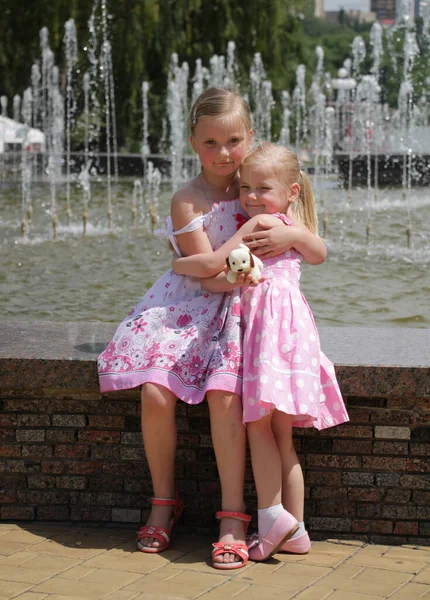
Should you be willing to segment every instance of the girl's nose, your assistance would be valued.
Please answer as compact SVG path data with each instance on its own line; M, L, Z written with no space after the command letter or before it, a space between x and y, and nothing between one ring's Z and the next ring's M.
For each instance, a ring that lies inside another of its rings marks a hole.
M227 147L225 146L221 146L219 152L219 154L223 156L227 156L229 155L229 151Z

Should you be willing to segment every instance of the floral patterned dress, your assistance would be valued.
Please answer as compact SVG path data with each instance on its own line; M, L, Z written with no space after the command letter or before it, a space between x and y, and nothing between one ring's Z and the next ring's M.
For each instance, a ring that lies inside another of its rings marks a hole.
M119 326L113 338L98 359L98 369L101 392L133 388L148 382L166 387L180 399L190 404L200 403L208 390L221 390L241 394L242 382L242 350L240 320L240 288L230 293L213 294L204 290L197 279L179 275L169 270L153 285ZM245 217L237 200L215 203L210 211L201 219L213 249L217 249L236 232L238 223Z
M262 277L266 280L255 287L242 288L241 313L244 320L243 393L242 398L244 423L258 420L275 408L293 416L293 426L298 427L314 427L320 430L348 421L348 416L336 378L333 364L321 351L318 333L311 311L299 288L301 255L293 249L278 256L264 260ZM287 226L292 224L283 214L276 214Z

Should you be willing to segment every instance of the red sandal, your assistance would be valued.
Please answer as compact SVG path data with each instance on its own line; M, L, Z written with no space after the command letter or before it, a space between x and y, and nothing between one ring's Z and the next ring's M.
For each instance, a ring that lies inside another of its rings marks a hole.
M183 502L179 499L178 492L176 492L176 499L167 499L151 498L151 505L169 506L173 506L173 515L168 528L146 525L140 528L137 535L137 549L142 552L147 553L161 553L169 547L171 539L171 532L174 526L182 514L184 507ZM151 537L160 542L160 546L156 547L139 545L140 539L150 537Z
M214 568L222 570L230 570L244 567L248 562L249 557L247 544L217 542L212 544L214 548L212 554L212 563ZM220 520L224 518L233 518L244 522L245 536L247 532L248 526L251 521L251 516L242 513L230 511L221 511L216 513L216 518ZM223 563L215 562L213 558L225 553L231 553L236 555L240 560L230 563Z

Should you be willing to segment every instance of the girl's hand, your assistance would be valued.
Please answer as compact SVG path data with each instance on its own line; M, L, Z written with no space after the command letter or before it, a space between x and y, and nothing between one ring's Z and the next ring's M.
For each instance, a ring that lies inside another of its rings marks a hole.
M264 281L265 281L265 278L260 278L260 280L256 282L254 281L249 273L243 273L238 275L237 279L235 284L231 284L235 287L244 287L246 286L251 287L255 287Z
M247 234L243 236L243 242L254 254L262 259L270 258L278 255L294 247L296 239L294 228L285 226L282 222L278 225L274 226L265 222L264 219L258 220L258 225L262 230Z

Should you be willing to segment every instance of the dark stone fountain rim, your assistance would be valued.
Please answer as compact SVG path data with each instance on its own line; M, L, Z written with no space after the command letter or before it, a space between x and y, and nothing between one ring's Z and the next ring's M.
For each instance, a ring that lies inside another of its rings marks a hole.
M116 324L100 322L67 322L0 320L0 389L26 389L49 388L98 390L96 363L97 356L105 347L115 331ZM385 394L430 397L430 329L354 327L321 327L319 331L323 350L335 364L338 377L344 394L365 395Z

